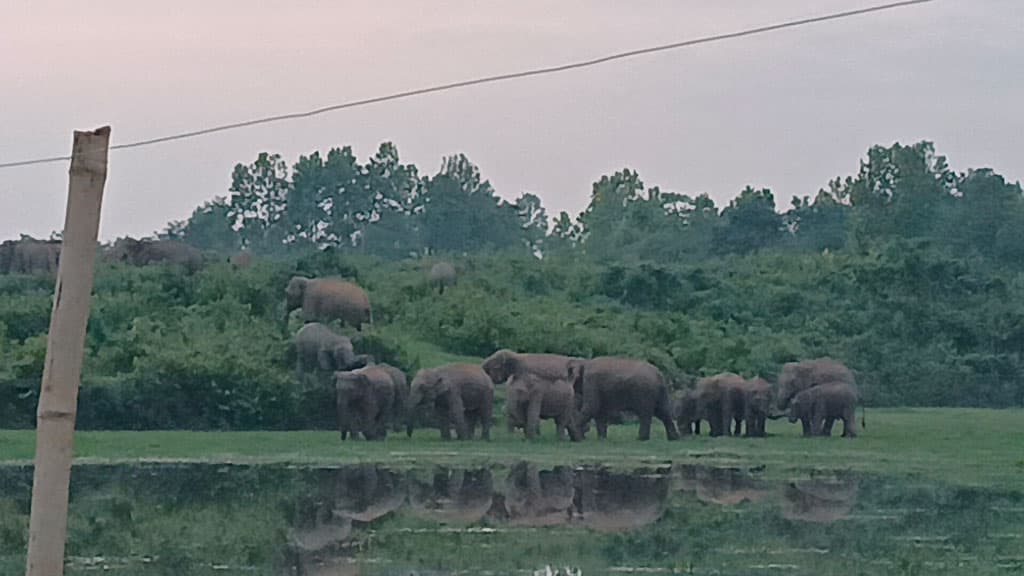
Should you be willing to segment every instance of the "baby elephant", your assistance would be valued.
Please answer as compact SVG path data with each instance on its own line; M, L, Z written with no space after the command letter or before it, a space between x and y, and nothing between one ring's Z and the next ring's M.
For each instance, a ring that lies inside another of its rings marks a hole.
M334 332L322 323L312 322L304 325L295 335L294 342L297 360L296 371L299 379L307 372L320 371L328 374L338 371L350 370L366 365L367 357L363 355L355 355L351 339Z
M853 386L844 382L833 382L809 388L795 395L790 403L789 418L790 423L801 420L804 436L830 436L833 422L840 418L844 424L843 437L855 437L857 432L855 413L857 394Z

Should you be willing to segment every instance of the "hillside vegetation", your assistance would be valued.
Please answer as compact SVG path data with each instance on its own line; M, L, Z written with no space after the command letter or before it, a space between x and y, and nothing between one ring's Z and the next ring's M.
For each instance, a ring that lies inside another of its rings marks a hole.
M368 289L376 324L357 341L357 349L409 370L463 358L480 358L501 347L587 356L617 354L646 358L661 367L677 387L689 387L698 376L729 370L773 378L783 362L829 354L854 368L869 405L1005 407L1024 405L1024 193L989 169L954 174L928 143L872 148L855 176L833 181L814 198L794 198L792 209L780 214L771 191L748 188L721 210L705 195L691 197L644 187L636 173L625 170L595 182L590 205L575 218L563 213L549 222L538 197L526 194L513 203L501 201L465 156L446 159L439 174L423 178L387 144L364 165L347 148L301 158L291 169L278 157L263 153L253 164L236 166L230 196L199 207L188 221L171 223L161 235L183 240L207 251L210 261L192 276L168 267L98 263L78 423L85 428L291 429L329 427L334 423L330 388L296 382L287 343L299 320L282 330L283 288L293 274L348 277ZM44 276L0 275L0 428L31 425L45 351L53 278ZM426 282L426 270L441 258L455 263L459 283L439 296ZM251 267L235 268L227 257L244 247L254 255Z

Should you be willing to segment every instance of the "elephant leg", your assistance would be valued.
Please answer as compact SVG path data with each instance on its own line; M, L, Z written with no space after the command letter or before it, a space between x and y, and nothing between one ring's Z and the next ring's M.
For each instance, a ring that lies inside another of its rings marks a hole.
M701 433L701 419L697 418L699 419L694 420L692 424L693 428L693 434L696 435L700 435Z
M664 424L666 434L666 438L670 441L679 440L680 434L675 422L672 418L671 409L665 405L657 405L653 414Z
M650 439L650 435L652 419L652 415L648 414L644 414L639 417L640 422L638 438L642 441L646 441Z
M595 418L595 422L598 434L599 439L607 439L608 421L603 417L599 416Z
M442 440L451 440L451 424L448 409L438 409L436 415Z
M536 439L539 433L540 427L540 414L542 406L542 393L537 393L531 395L527 409L526 430L526 437L531 440Z
M842 437L853 438L857 436L857 427L855 411L855 406L851 406L848 408L844 409L842 418L844 427Z
M467 425L465 415L465 408L461 397L456 391L449 395L448 403L449 409L449 417L454 425L457 438L461 440L471 439Z
M823 407L820 403L815 403L812 409L812 414L811 431L812 435L817 436L822 435L825 417L824 405Z
M800 418L802 426L803 436L808 437L812 436L811 420L808 416L804 416Z
M742 418L734 417L734 428L733 435L738 437L742 435L742 422L743 424Z
M824 421L822 429L822 436L830 437L832 432L833 424L834 426L835 419L831 417L827 417Z

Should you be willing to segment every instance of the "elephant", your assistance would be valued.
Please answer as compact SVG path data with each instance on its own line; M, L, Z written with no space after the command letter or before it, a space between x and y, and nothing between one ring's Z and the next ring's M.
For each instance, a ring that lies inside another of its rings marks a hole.
M147 239L139 240L131 238L123 238L118 240L106 251L105 258L108 262L122 262L137 266L143 266L158 263L163 263L180 266L188 273L193 273L200 269L203 263L202 253L196 248L181 241L160 239L155 240Z
M335 476L335 494L333 506L335 516L349 519L357 522L368 523L378 519L402 507L406 501L407 489L403 475L383 467L372 464L360 464L337 469Z
M247 250L242 250L230 257L229 262L235 269L247 269L251 264L251 253Z
M849 474L828 478L815 478L787 483L782 491L782 516L788 520L824 524L834 523L849 515L856 503L859 487L859 479Z
M841 419L844 424L843 437L855 437L857 433L855 413L858 399L856 389L846 382L822 383L796 394L789 404L788 420L792 423L801 420L804 436L830 436L833 421Z
M662 471L646 471L642 473L618 473L605 470L585 469L576 471L575 492L572 522L600 532L624 532L634 530L656 522L664 512L669 495L670 475Z
M629 358L605 356L586 360L574 359L569 362L570 377L574 384L574 391L582 398L581 426L595 419L599 438L607 438L608 419L616 412L630 412L636 415L640 421L639 440L649 441L652 417L657 417L664 424L667 440L677 440L679 435L672 417L672 405L666 380L658 368L648 362Z
M50 240L39 240L23 235L19 241L6 241L0 244L0 273L25 274L50 274L57 273L62 242Z
M490 440L490 429L493 409L494 385L489 377L478 364L454 363L438 367L419 370L413 379L408 400L407 419L407 435L411 436L416 409L429 404L436 412L442 439L451 439L450 431L453 424L459 440L472 439L477 424L481 425L481 438Z
M319 371L330 374L337 371L343 371L355 369L364 366L368 363L368 357L364 355L355 355L351 339L334 332L326 325L315 322L311 322L303 325L296 333L294 340L294 344L296 356L296 372L300 379L308 372Z
M385 439L389 425L401 410L402 392L389 371L377 365L368 365L355 370L335 372L336 399L338 427L342 440L346 439L349 432L360 431L366 440Z
M360 287L353 283L338 278L326 278L312 279L300 276L293 276L285 289L285 325L291 312L298 308L302 308L302 317L305 322L327 322L337 319L361 332L363 323L372 325L372 311L367 293Z
M580 359L554 354L524 354L501 348L482 362L482 368L494 384L509 382L506 404L508 420L510 430L517 426L523 427L527 438L534 439L539 432L539 419L544 418L555 419L558 436L562 438L566 429L573 440L578 440L581 435L576 423L574 393L569 371L569 362Z
M674 403L673 414L678 424L678 430L681 435L700 434L700 427L701 417L698 411L697 395L695 390L684 390Z
M539 431L539 419L554 419L556 427L556 433L559 440L564 440L567 431L570 439L575 442L582 440L582 432L578 424L578 416L575 405L575 396L572 384L567 380L558 380L550 383L538 384L539 376L530 374L511 380L507 388L506 399L506 420L510 434L517 428L524 428L528 439L537 438ZM544 389L542 402L531 402L531 390ZM537 407L538 412L529 412L532 407Z
M743 377L737 374L727 372L708 377L702 378L698 381L695 392L697 399L697 414L708 421L710 430L709 434L714 437L731 434L734 421L736 425L735 434L740 434L740 426L744 413L744 388L747 382Z
M427 275L428 282L432 288L436 288L440 294L443 294L446 288L455 285L457 280L457 273L455 268L450 262L438 262L431 267Z
M745 425L745 437L766 437L766 421L771 415L772 398L773 390L771 385L761 377L746 380L742 388L743 396L743 418Z
M805 389L825 383L840 382L848 384L856 390L854 377L851 371L843 364L833 359L826 357L798 362L790 362L783 365L778 381L778 391L775 399L777 411L785 412L794 396Z
M493 474L487 469L470 470L437 468L428 482L411 475L409 482L409 490L410 514L421 519L443 524L468 525L479 521L492 509L494 490Z

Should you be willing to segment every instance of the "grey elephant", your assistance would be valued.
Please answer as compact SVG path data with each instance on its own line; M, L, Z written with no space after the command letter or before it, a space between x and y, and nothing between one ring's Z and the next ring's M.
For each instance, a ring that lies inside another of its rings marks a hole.
M574 503L574 479L573 470L566 466L558 466L550 470L541 470L533 463L521 462L512 467L507 478L504 493L504 507L505 519L508 524L518 526L550 526L569 523Z
M854 387L844 382L834 382L821 384L807 389L795 395L789 405L789 420L792 424L798 420L802 423L804 436L830 436L832 425L835 420L842 420L844 424L843 437L855 437L857 433L855 413L858 397Z
M581 425L587 424L592 419L596 422L599 438L606 438L608 421L615 413L630 412L636 415L640 421L639 440L649 440L652 418L656 417L664 424L667 440L676 440L680 437L672 416L672 405L666 380L658 368L646 361L628 358L607 356L586 360L573 359L569 364L570 376L577 394L581 396L582 404L580 419Z
M502 348L482 362L482 367L495 385L508 381L508 390L506 400L506 415L510 431L516 427L523 427L527 438L534 439L539 434L539 419L555 419L558 437L563 438L566 430L574 441L581 438L575 407L574 391L569 370L569 362L580 359L554 354L525 354Z
M351 340L347 337L336 333L327 326L316 322L304 324L296 333L294 339L294 343L296 358L296 372L300 379L307 373L316 371L329 374L338 371L346 371L365 366L369 360L367 356L355 354Z
M327 323L336 319L361 331L363 324L372 324L372 311L366 291L354 283L335 278L324 278L312 279L296 275L289 282L285 290L285 324L292 310L300 309L304 322L320 322Z
M845 383L856 389L856 385L853 373L844 365L840 362L830 358L825 357L816 359L788 363L784 364L779 376L777 393L775 399L776 409L781 412L786 411L792 398L801 391L821 384L837 382Z
M771 417L773 392L772 385L762 378L756 377L745 381L742 389L743 393L743 418L745 426L745 437L766 437L766 420Z
M735 373L728 372L702 378L698 381L695 392L697 397L697 410L700 417L708 421L710 430L709 434L714 437L720 436L739 435L742 431L742 425L746 412L746 396L747 380Z
M700 435L700 423L702 418L698 411L698 402L697 395L695 390L684 390L674 402L673 415L677 422L678 431L682 435Z
M435 411L442 438L446 440L451 438L451 427L455 428L457 438L461 440L472 439L477 424L481 427L481 437L489 441L494 399L494 385L489 377L478 364L454 363L438 367L419 370L413 379L408 400L407 419L407 435L411 436L416 411L426 407Z
M662 516L667 505L670 483L670 471L653 470L640 473L619 473L606 470L583 469L576 472L575 483L575 505L571 522L601 532L627 532L652 524Z
M57 272L61 247L61 241L39 240L23 235L19 241L6 241L0 245L0 273L25 274L51 274Z
M457 279L457 273L455 268L451 263L442 261L434 264L428 272L427 277L428 282L433 289L437 289L439 294L443 294L446 288L456 285Z
M384 439L393 420L400 414L403 401L401 390L390 372L377 365L369 365L355 370L335 372L336 402L338 427L342 440L346 439L349 433L360 432L366 440Z
M451 525L465 525L480 521L492 507L494 492L494 484L492 472L485 468L473 470L437 468L428 480L424 480L415 474L409 477L409 492L410 512L413 516L433 522Z
M188 273L193 273L201 268L204 260L201 251L196 248L181 241L160 239L155 240L147 239L140 240L131 238L123 238L116 241L106 252L104 257L109 262L118 262L130 264L136 266L144 266L152 264L166 264L179 266Z

